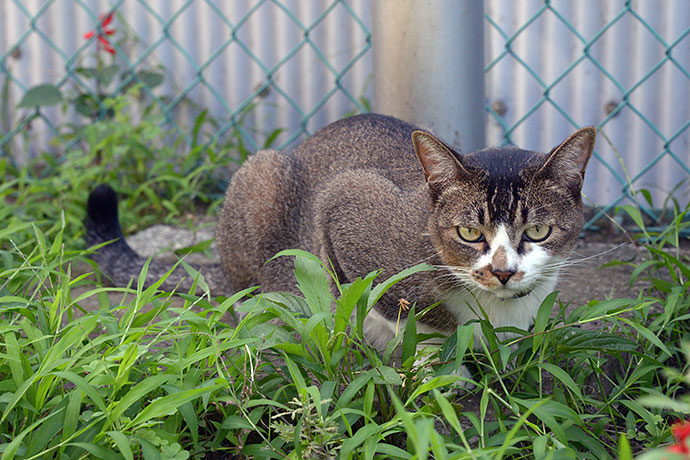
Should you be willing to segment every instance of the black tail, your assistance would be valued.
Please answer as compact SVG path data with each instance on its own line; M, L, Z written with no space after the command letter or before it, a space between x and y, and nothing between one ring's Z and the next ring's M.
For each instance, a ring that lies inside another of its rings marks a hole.
M87 205L87 216L85 222L87 244L91 246L112 240L116 240L98 251L94 259L102 258L108 255L119 259L125 257L139 257L126 242L119 222L117 197L115 192L108 184L100 184L89 194Z
M115 192L108 184L101 184L90 193L87 204L87 216L85 220L86 234L85 238L88 245L92 246L111 241L113 241L98 249L91 257L98 265L101 272L117 286L126 286L137 279L147 259L137 254L126 242L119 222L117 197ZM227 289L219 263L195 268L201 271L214 294L226 293ZM161 286L163 290L187 291L192 283L192 279L182 267L178 266L176 270L169 276ZM150 264L147 273L145 285L151 285L164 276L170 269L173 264L153 259Z

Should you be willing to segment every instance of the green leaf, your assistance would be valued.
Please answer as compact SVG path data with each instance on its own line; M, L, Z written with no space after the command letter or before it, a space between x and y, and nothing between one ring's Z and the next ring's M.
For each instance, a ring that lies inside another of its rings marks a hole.
M416 355L417 347L417 336L415 312L415 306L413 305L410 310L406 321L402 346L402 363L405 363Z
M560 331L555 335L559 338L553 341L557 344L557 347L579 351L585 349L600 351L634 351L638 349L639 344L619 335L595 330L587 330L576 328L568 328Z
M64 417L54 417L44 421L32 434L30 438L31 438L25 454L27 458L31 457L37 454L47 446L52 441L57 440L56 435L59 433L63 426ZM65 409L69 402L66 398L59 403L58 408L52 409L52 411L61 412Z
M162 460L159 450L150 442L142 437L138 437L140 443L142 448L142 453L145 460Z
M202 241L201 241L193 245L188 246L181 248L175 250L174 253L179 256L183 256L192 253L203 253L209 250L212 244L215 240L214 238Z
M382 384L383 383L393 385L402 385L402 380L399 374L394 368L386 366L380 366L370 371L376 383Z
M101 69L96 69L94 76L97 81L103 86L107 86L111 83L113 79L117 74L119 70L118 65L112 64L114 65L107 66Z
M349 322L352 312L359 302L378 274L375 272L369 274L365 279L358 278L351 284L342 286L341 298L336 301L336 306L334 330L334 336L345 331Z
M58 87L51 84L42 84L29 89L24 95L18 106L20 108L31 108L56 105L62 101L63 97Z
M542 302L535 319L534 328L534 333L536 334L533 340L533 350L535 352L544 339L544 335L542 334L545 330L546 325L550 316L557 297L559 292L556 291L549 294Z
M340 458L347 459L353 451L372 436L377 436L381 430L381 426L373 422L370 422L358 430L352 437L345 440L341 447Z
M565 371L559 367L553 364L544 362L539 364L539 368L540 367L548 372L564 385L578 397L578 399L582 400L583 396L579 387L569 374Z
M659 427L662 421L661 417L657 414L653 414L639 403L640 402L629 400L622 400L621 403L639 415L646 424L647 425L647 429L651 435L657 437L662 435L662 431Z
M39 425L48 421L49 419L62 412L62 409L51 412L48 416L41 418L22 431L19 435L15 436L10 443L5 445L5 449L2 453L2 460L13 460L25 436L30 433Z
M533 400L522 400L515 397L513 400L529 410L549 428L560 442L567 443L567 437L565 429L574 424L582 426L583 424L582 418L575 412L567 406L558 402L549 399Z
M466 352L473 340L475 328L476 325L470 324L468 325L462 325L458 326L456 333L457 340L456 342L457 346L455 355L456 369L460 368L462 362Z
M306 318L310 317L312 314L310 307L304 298L293 294L281 292L271 292L262 294L262 299L283 307L290 312L295 313ZM238 311L244 311L243 309Z
M141 411L138 414L127 426L130 427L141 425L153 418L170 415L176 412L179 406L200 397L204 394L217 390L225 386L224 382L210 386L181 391L159 398L153 401Z
M406 269L397 274L392 276L383 282L377 285L372 291L369 297L368 306L370 309L379 300L384 293L394 285L403 279L416 273L424 271L431 271L436 269L429 265L422 263Z
M287 343L279 343L272 346L273 349L280 350L292 355L300 356L305 358L309 358L310 356L309 352L305 348L303 344L299 344L286 342Z
M295 385L296 389L298 393L306 397L306 383L303 376L301 372L295 363L289 358L287 354L283 354L283 356L289 372L292 378L292 381Z
M420 385L416 389L408 399L404 406L406 406L416 399L417 397L434 389L452 384L458 381L459 377L455 375L441 375L434 378L427 382Z
M76 431L78 424L80 415L83 393L80 389L75 389L68 394L67 397L69 401L67 405L65 416L63 420L62 436L61 440L64 442L71 438L71 437Z
M372 379L371 373L365 373L358 376L350 382L350 383L341 394L336 404L336 407L341 408L347 407L350 402L357 392Z
M51 347L45 356L36 374L41 375L48 372L54 368L61 364L62 355L79 342L81 342L95 327L98 320L98 316L89 316L79 321L75 321L72 326L62 337L58 342Z
M264 142L264 144L263 148L266 149L271 148L271 147L277 139L280 134L284 131L286 131L282 128L280 128L275 130L269 134Z
M616 212L617 211L621 210L628 214L628 215L635 223L640 230L645 228L643 219L639 208L632 205L623 205L616 208Z
M238 430L245 429L254 430L255 428L247 419L241 416L237 415L230 415L224 419L220 427L221 429L232 430Z
M7 353L6 359L9 365L9 369L16 386L18 387L23 383L25 378L20 351L19 345L13 332L10 331L4 334L4 340Z
M109 435L120 452L126 460L133 460L133 454L131 449L129 440L122 432L118 431L107 431L106 433Z
M150 90L162 84L164 78L162 74L158 72L150 71L138 71L137 76Z
M461 425L458 417L456 412L451 404L438 390L434 389L433 394L446 420L459 436L464 439L464 431Z
M78 95L74 100L74 106L77 113L86 117L92 117L97 115L100 109L98 100L89 94L85 93Z
M647 328L643 326L643 325L636 321L632 321L626 318L621 317L619 320L627 324L637 331L641 335L669 356L673 356L672 352L670 351L662 341Z
M63 371L61 372L53 372L53 374L61 378L69 381L86 394L92 401L98 409L104 412L107 410L105 402L101 395L97 391L96 387L92 385L82 377L71 371Z
M160 387L164 383L174 377L170 375L154 375L143 380L128 391L115 405L113 409L108 412L108 421L112 422L116 420L133 404L144 396Z
M376 445L375 450L376 453L384 454L386 456L382 458L392 458L411 459L413 455L409 453L396 446L389 444L382 443L378 442Z
M98 445L92 443L78 442L67 444L70 445L80 447L88 452L95 458L106 460L121 460L122 457L118 456L116 452L111 449Z
M305 298L313 314L321 312L330 312L333 299L330 289L329 281L320 261L317 262L310 258L301 256L297 256L294 261L295 267L295 274L298 284L298 288Z
M320 312L315 314L308 319L302 331L303 337L309 337L316 326L320 324L323 326L322 322L332 317L332 312ZM312 338L316 341L315 337Z

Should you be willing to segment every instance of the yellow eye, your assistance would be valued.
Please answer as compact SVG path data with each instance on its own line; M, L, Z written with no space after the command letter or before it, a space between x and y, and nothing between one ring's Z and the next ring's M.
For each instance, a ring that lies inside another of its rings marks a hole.
M539 242L543 241L549 237L552 229L549 225L538 224L531 227L525 230L524 235L527 240L533 242Z
M481 241L485 238L482 232L475 228L458 226L457 229L458 234L462 240L472 243Z

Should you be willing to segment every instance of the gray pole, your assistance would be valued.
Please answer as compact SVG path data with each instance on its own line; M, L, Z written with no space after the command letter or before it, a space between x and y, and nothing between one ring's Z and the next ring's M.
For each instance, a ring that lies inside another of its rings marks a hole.
M394 116L432 130L440 138L465 152L485 148L484 34L484 5L482 0L374 0L373 5L372 20L374 71L374 111Z

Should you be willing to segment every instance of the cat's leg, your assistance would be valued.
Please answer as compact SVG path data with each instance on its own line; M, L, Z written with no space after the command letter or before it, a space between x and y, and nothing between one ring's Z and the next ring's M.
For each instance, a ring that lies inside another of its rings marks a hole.
M420 205L409 198L402 190L389 180L374 171L366 170L355 170L342 173L330 181L317 195L315 209L315 238L321 260L332 265L342 282L351 282L373 271L383 270L377 281L380 282L404 269L423 261L434 248L420 254L420 235L426 227L426 222L421 221L414 207ZM419 274L401 281L384 294L365 323L366 337L377 349L384 349L387 342L404 329L407 310L402 306L416 303L419 308L433 303L422 285L423 279Z
M295 181L292 164L288 156L275 150L263 150L250 157L233 177L226 193L217 233L217 239L224 271L235 289L259 285L266 291L295 291L292 258L281 258L265 263L282 249L297 247L296 229L298 217L294 215L300 209L296 205L299 185Z

